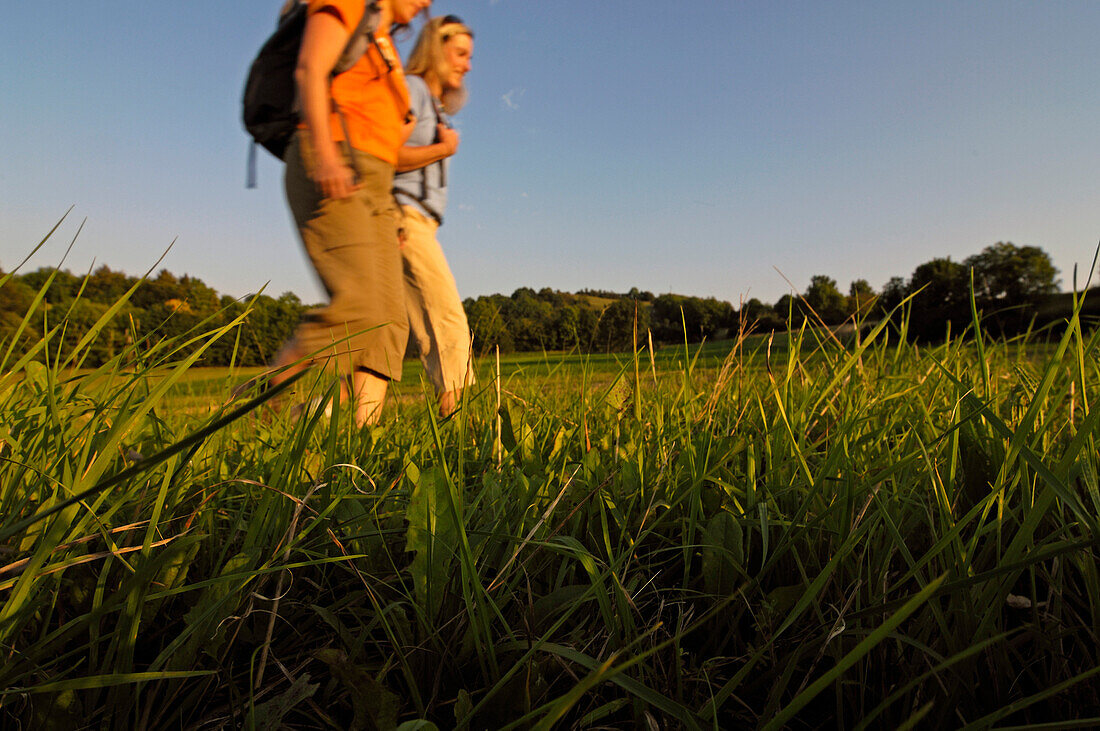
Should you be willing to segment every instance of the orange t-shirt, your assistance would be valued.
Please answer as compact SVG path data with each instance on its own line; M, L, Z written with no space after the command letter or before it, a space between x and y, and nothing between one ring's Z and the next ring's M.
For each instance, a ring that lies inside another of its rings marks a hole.
M345 117L352 146L395 165L401 142L401 129L409 109L409 96L400 59L389 36L376 31L376 44L370 44L366 53L348 70L332 79L330 93ZM330 9L335 12L350 33L357 27L365 9L365 0L309 0L308 15ZM330 117L331 133L334 141L344 141L344 132L338 115L334 112ZM393 71L386 65L387 58Z

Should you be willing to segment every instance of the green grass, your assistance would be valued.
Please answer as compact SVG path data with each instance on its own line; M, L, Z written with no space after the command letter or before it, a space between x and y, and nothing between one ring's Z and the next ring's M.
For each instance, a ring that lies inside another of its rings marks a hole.
M494 359L476 362L478 380L456 417L438 423L413 364L377 428L355 430L341 404L332 417L290 409L333 386L311 373L284 391L231 400L228 393L253 372L195 368L203 346L234 331L193 332L175 340L137 344L100 369L80 369L80 354L57 355L58 331L48 333L25 360L4 360L0 375L0 720L27 728L414 728L419 720L444 728L1000 727L1055 720L1068 726L1094 724L1100 702L1097 444L1097 339L1073 322L1055 343L956 340L937 347L907 345L891 323L846 344L813 330L625 355L526 354L501 358L499 410Z

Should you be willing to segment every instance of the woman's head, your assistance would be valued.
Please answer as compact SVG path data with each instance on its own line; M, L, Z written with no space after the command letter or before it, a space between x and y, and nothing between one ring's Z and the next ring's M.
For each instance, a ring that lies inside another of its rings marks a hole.
M465 99L464 77L471 67L473 48L473 32L456 16L448 15L431 19L423 28L406 65L406 73L421 76L435 92L439 94L448 112L454 113Z

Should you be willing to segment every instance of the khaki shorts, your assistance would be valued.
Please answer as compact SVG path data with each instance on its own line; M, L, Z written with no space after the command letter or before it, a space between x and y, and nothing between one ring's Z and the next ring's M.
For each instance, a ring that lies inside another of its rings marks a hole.
M470 331L455 280L436 236L438 224L415 207L404 205L403 210L405 236L400 250L403 262L406 306L411 337L415 340L426 372L437 393L456 390L475 383L470 364Z
M313 156L304 134L298 133L287 150L285 184L288 202L306 252L331 301L327 306L308 311L294 334L300 350L334 366L345 374L361 368L394 380L400 380L408 330L402 274L402 261L397 239L398 210L392 195L393 166L362 151L356 154L361 186L352 196L336 200L324 199L306 171L313 167Z

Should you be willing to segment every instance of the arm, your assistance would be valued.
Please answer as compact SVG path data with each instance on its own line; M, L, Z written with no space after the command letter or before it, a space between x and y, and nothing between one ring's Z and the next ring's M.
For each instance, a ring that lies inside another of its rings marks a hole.
M295 77L301 102L303 117L317 160L316 168L308 172L326 198L344 198L355 190L353 172L345 163L332 136L330 126L331 101L329 87L330 74L348 39L350 32L335 14L323 11L308 16L295 73Z
M459 145L459 134L454 130L439 123L437 127L437 137L440 141L432 144L420 146L404 146L399 149L396 172L404 172L421 168L446 158L456 153Z

